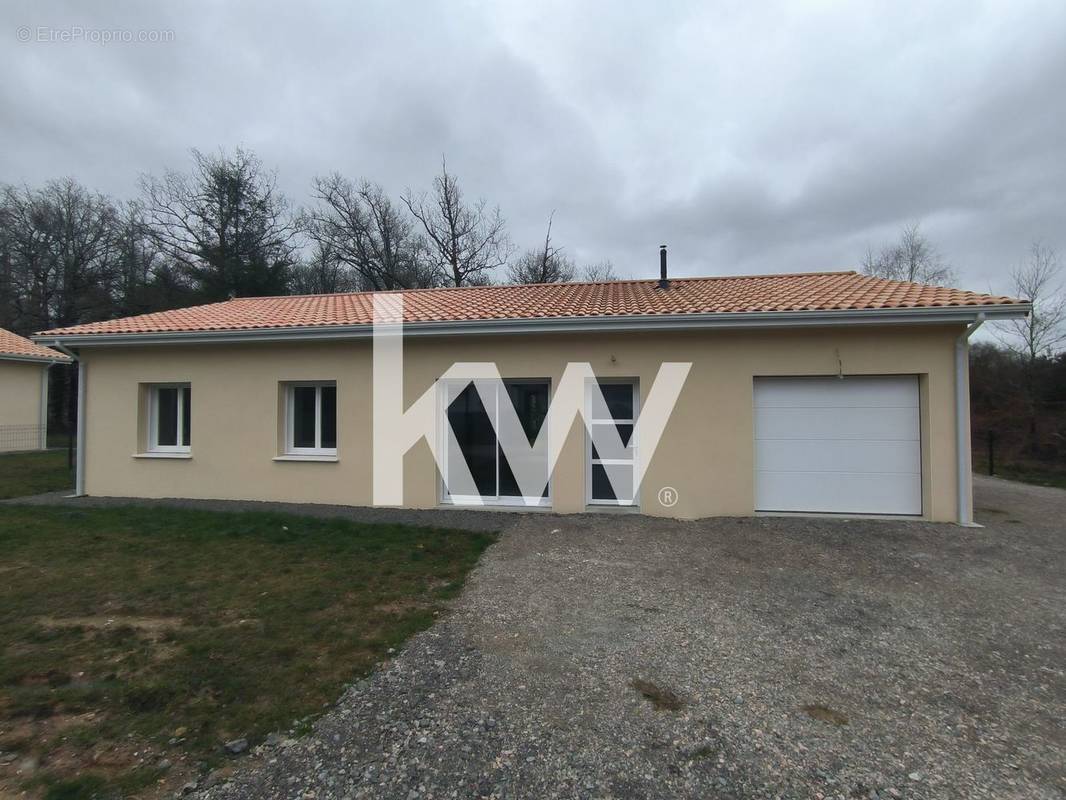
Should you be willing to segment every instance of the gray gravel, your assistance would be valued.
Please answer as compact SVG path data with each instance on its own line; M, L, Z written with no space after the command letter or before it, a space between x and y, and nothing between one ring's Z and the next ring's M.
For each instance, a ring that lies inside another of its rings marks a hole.
M839 798L1060 798L1066 796L1066 581L1065 492L980 478L976 491L980 529L891 521L760 518L675 522L636 516L499 515L506 533L486 554L451 615L414 640L370 678L352 687L306 737L293 741L285 732L237 759L234 777L201 793L206 798L726 797ZM681 697L680 710L659 710L630 685L639 678ZM453 524L449 513L436 517L437 524Z

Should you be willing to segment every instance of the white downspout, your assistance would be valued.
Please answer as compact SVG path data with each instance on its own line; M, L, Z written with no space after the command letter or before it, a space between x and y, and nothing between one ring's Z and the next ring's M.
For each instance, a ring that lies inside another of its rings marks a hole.
M965 527L977 527L972 518L972 467L970 447L969 392L969 340L973 333L983 324L985 317L984 312L979 312L972 323L957 337L955 347L956 436L957 474L957 497L958 523Z
M47 449L48 396L49 391L49 377L50 369L54 364L48 361L44 366L41 372L41 382L39 396L39 424L38 449L43 450Z
M87 369L85 361L78 358L77 426L75 496L80 497L85 495L85 461L86 455L85 451L86 431L86 383Z
M74 352L62 345L59 341L54 341L51 346L68 356L78 364L77 411L77 427L75 473L75 487L73 496L78 497L85 496L85 476L86 404L86 382L87 368L85 362Z

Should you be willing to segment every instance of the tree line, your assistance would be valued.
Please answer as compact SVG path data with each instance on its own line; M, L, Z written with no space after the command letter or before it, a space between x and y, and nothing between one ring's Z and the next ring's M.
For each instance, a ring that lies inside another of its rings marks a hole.
M27 335L39 330L228 299L232 297L482 285L501 280L516 283L615 278L610 262L578 266L552 238L553 215L549 215L544 240L520 252L512 243L501 210L482 199L469 199L445 161L427 190L392 196L377 182L334 174L313 179L310 204L296 209L278 188L276 173L266 169L256 154L240 148L231 153L192 151L191 168L141 176L139 196L122 202L87 188L71 178L53 180L40 187L0 185L0 326Z

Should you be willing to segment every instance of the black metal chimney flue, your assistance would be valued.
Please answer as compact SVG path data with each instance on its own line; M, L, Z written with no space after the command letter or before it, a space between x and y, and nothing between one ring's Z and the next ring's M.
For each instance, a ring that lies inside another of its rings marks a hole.
M667 245L664 244L660 246L660 272L659 289L668 289L670 284L668 279L667 262Z

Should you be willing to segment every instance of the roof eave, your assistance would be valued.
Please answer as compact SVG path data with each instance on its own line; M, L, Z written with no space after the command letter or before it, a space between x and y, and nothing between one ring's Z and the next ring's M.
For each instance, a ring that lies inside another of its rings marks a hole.
M0 353L0 361L10 361L26 363L48 364L61 363L66 363L70 361L68 357L58 354L54 357L50 356L39 356L16 354L10 354Z
M980 313L987 319L1022 318L1030 312L1030 304L1012 304L880 309L851 309L818 311L720 312L703 314L633 315L428 322L409 322L404 324L404 336L503 335L538 333L605 332L641 331L818 327L845 325L884 325L962 323L973 321ZM373 325L360 324L203 331L185 331L141 333L40 334L32 338L36 343L72 347L111 345L189 344L261 341L364 339L373 336Z

